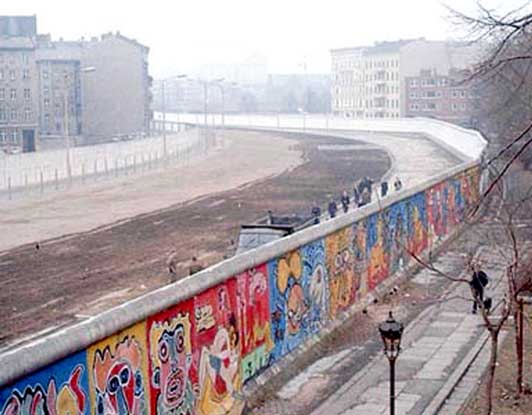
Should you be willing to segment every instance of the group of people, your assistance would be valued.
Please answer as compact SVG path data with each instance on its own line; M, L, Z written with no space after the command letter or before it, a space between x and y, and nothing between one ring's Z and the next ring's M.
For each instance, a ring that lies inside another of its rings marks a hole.
M344 213L348 212L352 203L355 208L364 206L371 203L372 199L374 180L366 176L357 182L354 183L353 190L353 198L351 199L347 191L344 190L340 198L340 206ZM338 204L333 197L328 204L327 210L330 218L334 218L338 215L339 208ZM321 209L316 203L312 208L311 213L314 218L314 223L316 224L320 223ZM381 197L385 197L388 192L388 181L382 181L380 191ZM395 191L398 191L402 189L402 182L397 176L393 184Z

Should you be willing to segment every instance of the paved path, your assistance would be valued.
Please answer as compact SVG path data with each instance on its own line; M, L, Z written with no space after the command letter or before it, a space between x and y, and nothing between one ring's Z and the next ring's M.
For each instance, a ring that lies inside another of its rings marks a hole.
M344 132L331 132L334 136L362 141L368 144L366 148L380 148L386 151L392 160L392 167L381 180L387 180L389 185L388 196L394 193L393 184L395 177L399 177L403 184L403 188L415 186L433 176L438 174L461 162L457 158L434 143L430 140L420 136L402 136L378 133ZM380 193L380 178L374 177L375 183L373 187L372 203L377 203ZM328 218L326 205L323 209L323 220ZM338 214L342 213L341 205L338 199ZM353 189L346 189L351 197ZM315 133L323 133L321 130Z
M480 315L471 315L471 304L464 299L470 298L468 285L456 283L444 301L434 306L406 327L403 343L403 350L397 362L396 377L396 415L436 414L457 380L455 371L460 370L464 360L471 356L472 351L478 351L484 339L485 333ZM380 353L364 369L356 374L316 410L312 414L343 415L376 415L389 413L389 363ZM504 285L501 281L504 273L499 264L501 264L499 252L484 250L481 256L491 278L490 289L495 299L500 297L500 293ZM416 276L416 282L430 281L430 272L424 270ZM444 413L453 413L451 408Z

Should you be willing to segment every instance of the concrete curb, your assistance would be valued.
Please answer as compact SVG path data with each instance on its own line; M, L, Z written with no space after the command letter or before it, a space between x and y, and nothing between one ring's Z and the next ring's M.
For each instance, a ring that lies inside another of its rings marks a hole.
M486 333L482 333L481 337L458 366L440 390L436 396L424 410L424 414L429 415L436 415L446 400L451 394L454 389L477 357L488 340L490 336Z

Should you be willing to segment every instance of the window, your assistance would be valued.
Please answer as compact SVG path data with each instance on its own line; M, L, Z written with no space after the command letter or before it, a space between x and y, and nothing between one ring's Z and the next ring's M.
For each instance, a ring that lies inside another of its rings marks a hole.
M426 109L429 110L436 110L437 108L436 104L432 102L430 102L426 104Z
M442 92L439 90L437 91L436 92L436 97L438 97L438 98L442 96Z
M0 142L4 142L5 144L6 140L6 132L4 130L0 130Z
M5 79L5 74L4 69L0 69L0 81Z
M18 142L17 141L17 131L15 130L14 129L11 133L11 141L14 143Z
M466 92L467 91L464 90L460 91L460 94L461 98L465 98L466 96Z
M454 90L452 92L452 96L453 98L457 98L458 96L458 91Z
M460 109L464 111L466 108L466 107L465 103L461 103L460 105Z
M15 70L10 70L9 73L9 77L11 81L17 80L16 79L16 74Z
M5 90L4 88L0 88L0 101L6 100L5 99Z
M418 108L418 104L413 103L411 104L410 105L410 109L413 110L417 110Z
M452 111L457 111L457 104L453 103L451 106Z
M17 119L17 112L15 108L13 108L12 110L11 108L10 120L12 121L16 121Z
M23 79L27 80L28 78L29 80L29 71L28 69L24 69L23 72Z
M410 82L410 86L414 87L417 86L417 80L415 79L411 79Z
M24 99L26 100L30 100L31 98L31 92L29 88L25 88L24 91Z
M5 107L0 106L0 121L6 121L7 119L7 112Z
M436 95L435 91L427 91L426 93L426 97L428 98L432 98L436 97Z
M47 68L43 68L42 73L43 80L44 79L48 79L49 75L48 69Z
M24 111L24 120L26 121L30 121L32 117L32 112L30 108L25 108Z
M50 103L50 102L49 98L45 98L44 101L44 107L47 108L49 107Z
M14 89L13 87L10 91L10 97L12 101L16 100L16 95L17 97L16 91L15 87Z
M28 64L29 63L29 59L28 54L24 53L22 56L22 60L24 64Z

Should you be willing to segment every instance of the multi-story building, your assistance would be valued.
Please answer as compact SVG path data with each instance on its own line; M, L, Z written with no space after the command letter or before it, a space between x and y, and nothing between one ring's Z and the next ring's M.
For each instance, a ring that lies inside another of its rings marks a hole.
M464 68L474 57L474 53L478 48L468 47L468 53L463 53L465 46L441 41L428 41L421 38L388 42L378 42L374 46L337 49L331 50L332 64L331 89L331 104L333 113L349 117L362 118L395 118L407 115L405 77L418 75L420 71L428 68L447 74L451 67Z
M24 18L19 22L16 17L4 18L0 17L0 148L9 151L21 148L25 151L35 151L38 145L39 137L37 121L38 113L38 76L35 55L36 45L35 18Z
M416 76L406 77L406 117L414 117L418 116L435 118L461 125L467 127L472 126L475 103L474 87L469 83L462 83L468 74L463 71L455 70L451 70L448 75L441 75L433 70L423 70Z
M72 42L52 41L50 35L37 35L35 16L0 16L0 146L10 149L21 148L25 151L33 151L38 147L39 137L50 138L81 137L89 141L106 140L118 135L129 135L148 131L152 117L151 102L151 78L148 73L148 48L118 33L109 33L97 38Z

